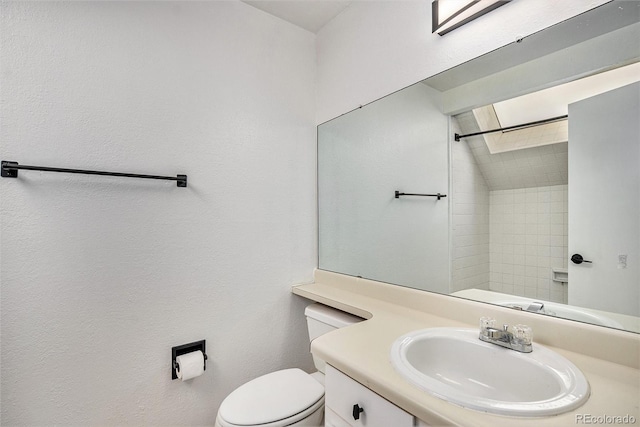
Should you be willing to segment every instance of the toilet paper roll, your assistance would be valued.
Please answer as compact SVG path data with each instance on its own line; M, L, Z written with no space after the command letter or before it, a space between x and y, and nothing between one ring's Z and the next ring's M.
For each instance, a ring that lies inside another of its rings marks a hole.
M185 381L201 375L204 373L204 356L201 350L196 351L177 356L176 361L177 365L176 370L176 375L180 380Z

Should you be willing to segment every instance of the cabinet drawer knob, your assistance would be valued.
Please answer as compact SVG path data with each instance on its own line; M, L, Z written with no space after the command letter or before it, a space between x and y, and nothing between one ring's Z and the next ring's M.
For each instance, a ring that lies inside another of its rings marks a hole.
M356 403L353 407L353 409L352 413L354 420L359 420L360 418L360 413L364 412L364 409L357 404Z

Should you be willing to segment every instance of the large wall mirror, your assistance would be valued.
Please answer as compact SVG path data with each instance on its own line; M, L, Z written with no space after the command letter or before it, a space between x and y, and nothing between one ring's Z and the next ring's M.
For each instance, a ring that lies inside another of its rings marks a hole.
M430 78L318 126L319 268L390 283L618 329L640 332L640 7L637 1L613 1Z

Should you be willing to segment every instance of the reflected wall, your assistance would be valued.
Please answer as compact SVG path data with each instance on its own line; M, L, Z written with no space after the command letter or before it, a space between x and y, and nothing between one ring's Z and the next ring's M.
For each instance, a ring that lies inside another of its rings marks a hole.
M448 193L448 118L439 111L440 92L418 83L318 127L319 268L359 276L445 293L449 292L448 198L438 199L431 197L394 197L395 190L411 193Z

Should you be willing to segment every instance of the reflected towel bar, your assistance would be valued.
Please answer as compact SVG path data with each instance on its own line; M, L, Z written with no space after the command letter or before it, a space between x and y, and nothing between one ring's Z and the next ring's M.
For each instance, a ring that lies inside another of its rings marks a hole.
M437 200L440 200L441 198L448 197L444 194L439 193L435 194L424 194L408 193L404 193L396 190L395 193L395 198L399 198L401 196L418 196L433 197L437 197Z
M48 167L36 166L20 165L16 162L6 161L1 161L1 176L7 178L18 178L18 170L34 170L50 172L75 173L78 174L103 175L110 176L126 177L177 181L177 187L187 187L187 175L177 175L176 177L125 173L98 171Z

